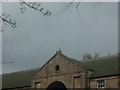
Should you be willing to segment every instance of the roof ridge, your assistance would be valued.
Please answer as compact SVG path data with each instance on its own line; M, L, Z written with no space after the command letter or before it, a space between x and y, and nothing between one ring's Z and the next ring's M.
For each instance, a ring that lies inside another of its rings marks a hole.
M33 69L23 70L12 72L4 73L0 75L3 75L12 74L21 72L32 71L39 69L40 68L35 68Z

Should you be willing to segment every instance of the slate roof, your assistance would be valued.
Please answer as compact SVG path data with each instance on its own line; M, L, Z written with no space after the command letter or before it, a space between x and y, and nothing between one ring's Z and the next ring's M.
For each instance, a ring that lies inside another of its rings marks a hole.
M19 87L30 86L31 85L31 81L33 77L38 69L31 69L33 70L28 70L16 72L4 74L2 76L2 88L12 88Z
M81 65L89 70L93 70L94 74L89 78L95 78L105 76L117 75L119 74L120 76L120 73L118 73L118 55L115 55L103 57L97 59L85 60L79 61L68 57L61 53L62 56L68 59L74 63L81 66ZM25 86L29 86L31 85L31 81L36 72L38 72L39 69L37 69L39 68L35 69L23 71L16 72L5 74L2 75L2 87L5 88L11 88ZM52 58L54 58L53 56Z
M118 60L118 56L116 55L111 55L113 56L108 56L95 59L85 60L79 62L81 62L80 65L82 63L84 66L85 67L91 70L93 70L94 73L93 74L90 78L96 78L101 77L105 76L103 77L108 76L116 75L120 74L118 71L118 63L119 65ZM76 62L78 62L77 60Z
M83 68L89 70L93 71L95 73L89 78L93 78L104 77L102 76L106 77L104 76L120 75L120 73L118 69L118 64L120 64L120 61L118 61L118 54L109 56L106 56L94 59L83 60L81 61L71 58L68 57L62 54L62 56L66 57L67 58L74 63L80 66L82 65ZM120 57L120 54L119 55Z

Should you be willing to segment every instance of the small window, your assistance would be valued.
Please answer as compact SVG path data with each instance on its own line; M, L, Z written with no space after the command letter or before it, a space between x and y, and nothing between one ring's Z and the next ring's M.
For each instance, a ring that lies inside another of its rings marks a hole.
M98 80L97 83L97 88L105 88L105 80Z
M35 88L41 88L41 83L40 82L36 82L35 84Z
M56 71L59 71L60 69L59 65L55 65L57 66L55 67Z

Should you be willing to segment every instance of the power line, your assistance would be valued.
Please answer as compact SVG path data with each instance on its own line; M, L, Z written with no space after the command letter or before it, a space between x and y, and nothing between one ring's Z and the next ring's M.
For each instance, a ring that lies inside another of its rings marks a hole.
M5 64L9 63L13 64L11 63L15 63L12 61L8 62L6 61L7 62L3 61L5 62L0 62L1 63Z

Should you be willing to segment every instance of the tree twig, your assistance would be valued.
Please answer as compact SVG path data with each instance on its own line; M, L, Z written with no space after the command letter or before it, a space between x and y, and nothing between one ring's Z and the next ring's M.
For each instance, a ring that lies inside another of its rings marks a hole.
M38 11L41 12L42 14L46 16L50 16L52 13L49 10L44 10L44 8L43 7L41 7L40 3L34 2L34 3L29 3L22 0L20 0L21 2L20 3L22 7L20 8L22 10L22 12L26 10L26 7L25 6L29 7L31 9L35 10L35 11ZM26 5L24 6L24 5Z

